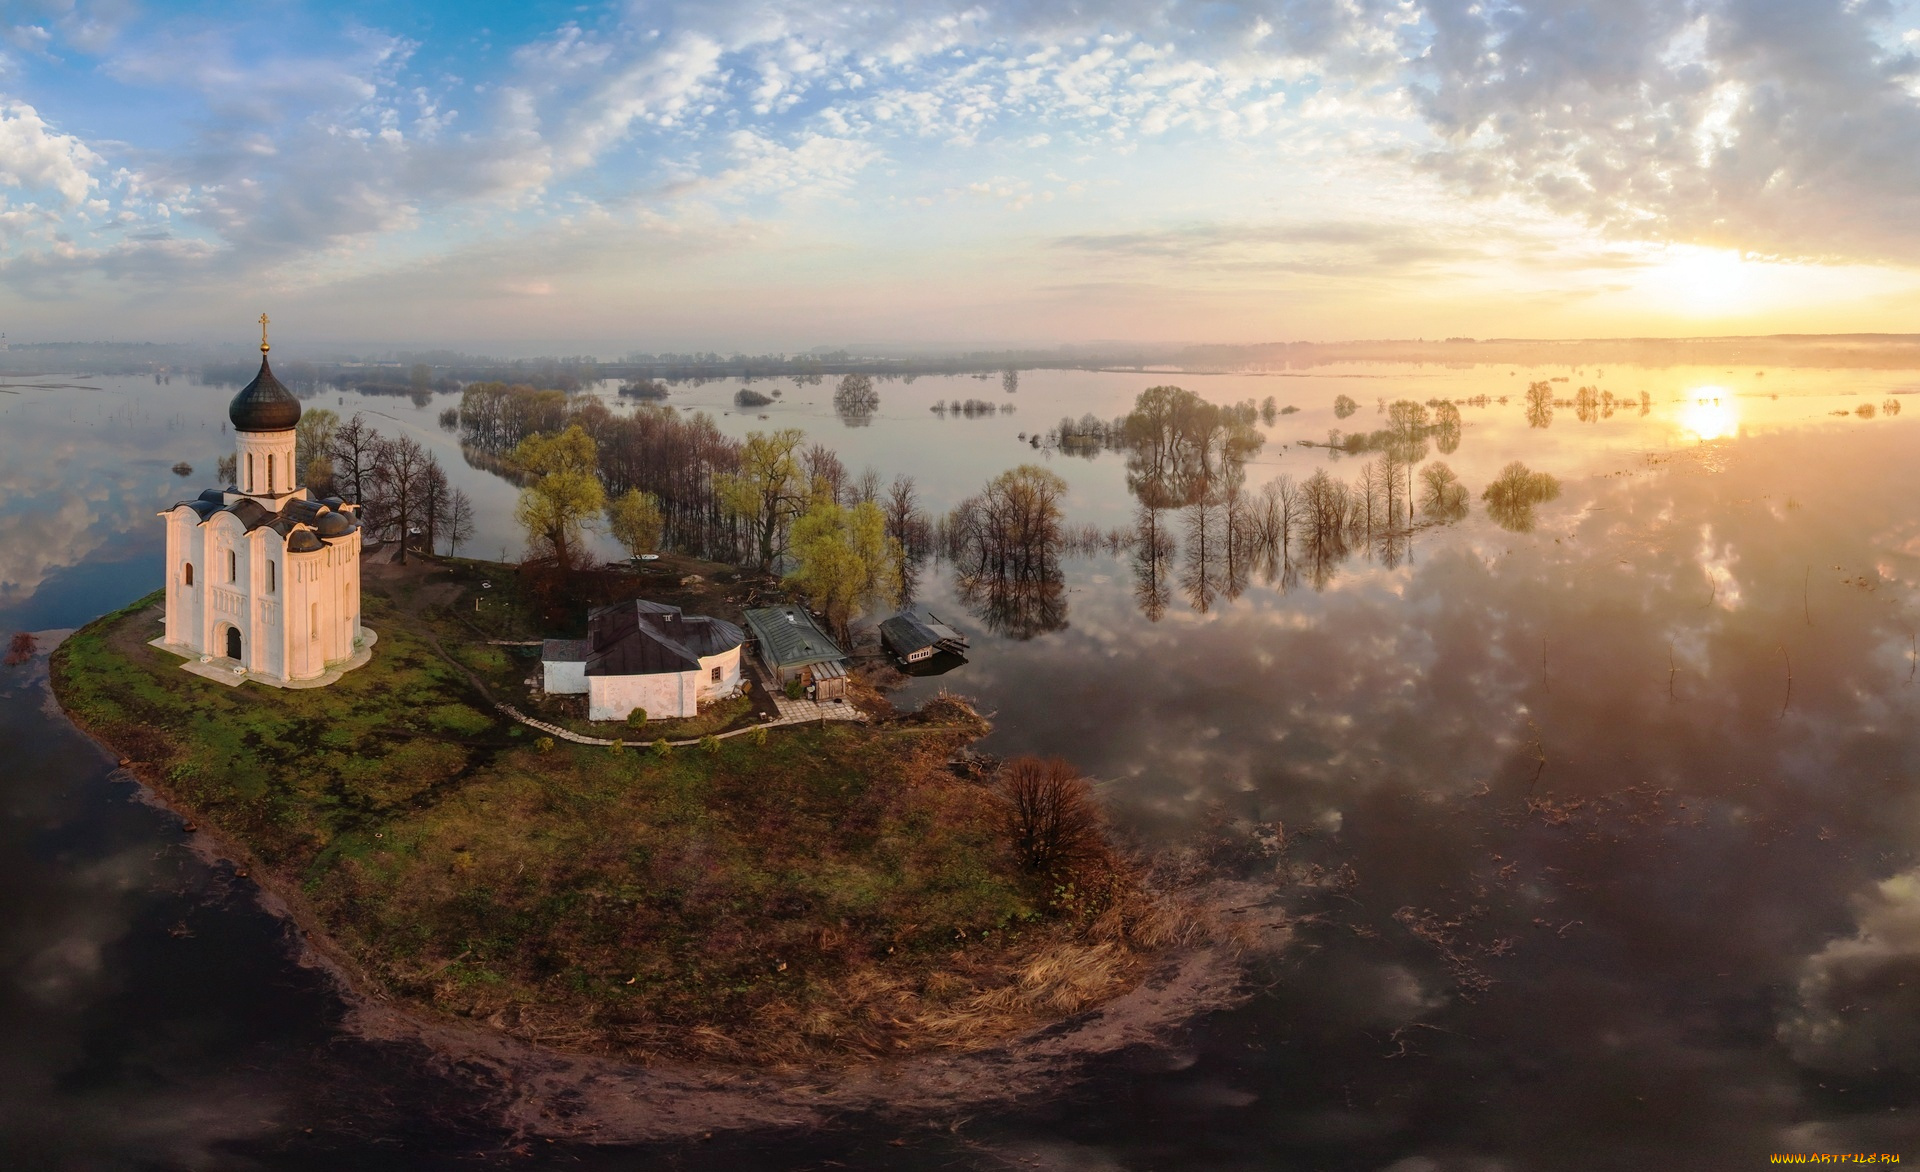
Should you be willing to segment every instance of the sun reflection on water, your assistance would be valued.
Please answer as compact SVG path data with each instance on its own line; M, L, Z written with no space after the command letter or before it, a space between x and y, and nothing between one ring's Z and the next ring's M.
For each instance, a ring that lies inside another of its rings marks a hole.
M1704 386L1692 390L1690 403L1681 410L1680 424L1702 441L1710 441L1734 434L1738 427L1738 414L1735 397L1729 389L1718 386Z

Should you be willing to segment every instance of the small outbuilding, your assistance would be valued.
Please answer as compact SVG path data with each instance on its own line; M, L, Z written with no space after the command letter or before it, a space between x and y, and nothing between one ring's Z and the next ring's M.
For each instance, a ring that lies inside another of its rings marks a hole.
M880 623L879 628L883 643L901 664L910 664L927 660L940 653L963 654L969 647L968 639L925 609L908 609Z
M743 684L740 658L746 635L737 625L706 616L686 615L677 607L641 599L592 610L586 640L546 640L542 647L545 690L559 694L587 694L589 720L621 720L639 707L651 718L695 716L701 703L738 694Z
M743 618L754 640L757 655L781 686L797 678L815 689L815 698L822 700L845 699L848 657L818 625L807 611L797 605L748 609Z

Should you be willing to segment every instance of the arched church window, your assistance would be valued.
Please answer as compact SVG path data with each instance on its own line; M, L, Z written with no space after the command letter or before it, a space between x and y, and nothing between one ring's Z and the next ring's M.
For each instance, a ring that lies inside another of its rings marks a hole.
M228 557L229 583L237 582L237 559L235 551L229 549Z
M271 494L275 492L275 460L273 453L269 453L266 458L267 470L268 493Z
M276 563L269 559L266 563L266 588L268 593L273 593L276 589Z
M184 563L183 585L190 587L193 585L193 567L191 563Z
M248 453L246 457L246 470L247 474L246 491L251 492L255 490L254 456L253 453Z

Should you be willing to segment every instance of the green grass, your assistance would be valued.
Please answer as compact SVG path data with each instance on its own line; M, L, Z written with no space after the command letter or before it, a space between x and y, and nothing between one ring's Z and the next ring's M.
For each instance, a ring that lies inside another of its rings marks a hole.
M179 659L150 647L153 596L80 630L55 655L55 688L75 719L129 755L167 796L249 851L285 890L297 891L341 950L387 990L453 1014L482 1018L541 1042L620 1052L800 1058L937 1043L954 999L997 997L1034 949L1078 927L1045 918L1046 896L1011 868L988 790L953 777L944 761L981 729L972 719L795 728L659 757L638 744L621 754L563 743L542 754L518 727L495 719L460 671L439 658L424 631L473 667L498 649L450 644L445 624L429 626L369 591L365 621L380 634L371 662L328 688L295 691L221 685L178 670ZM1005 1021L1032 1013L1009 1001Z

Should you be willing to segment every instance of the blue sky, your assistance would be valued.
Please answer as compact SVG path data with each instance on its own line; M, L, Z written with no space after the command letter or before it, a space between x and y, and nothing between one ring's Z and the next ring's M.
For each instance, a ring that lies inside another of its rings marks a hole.
M1064 342L1920 329L1920 9L1883 0L1704 0L1688 3L1456 0L774 3L144 4L134 0L0 0L0 325L16 338L225 339L265 307L296 337L343 345L458 345L499 350L796 349L819 344L1042 345Z

